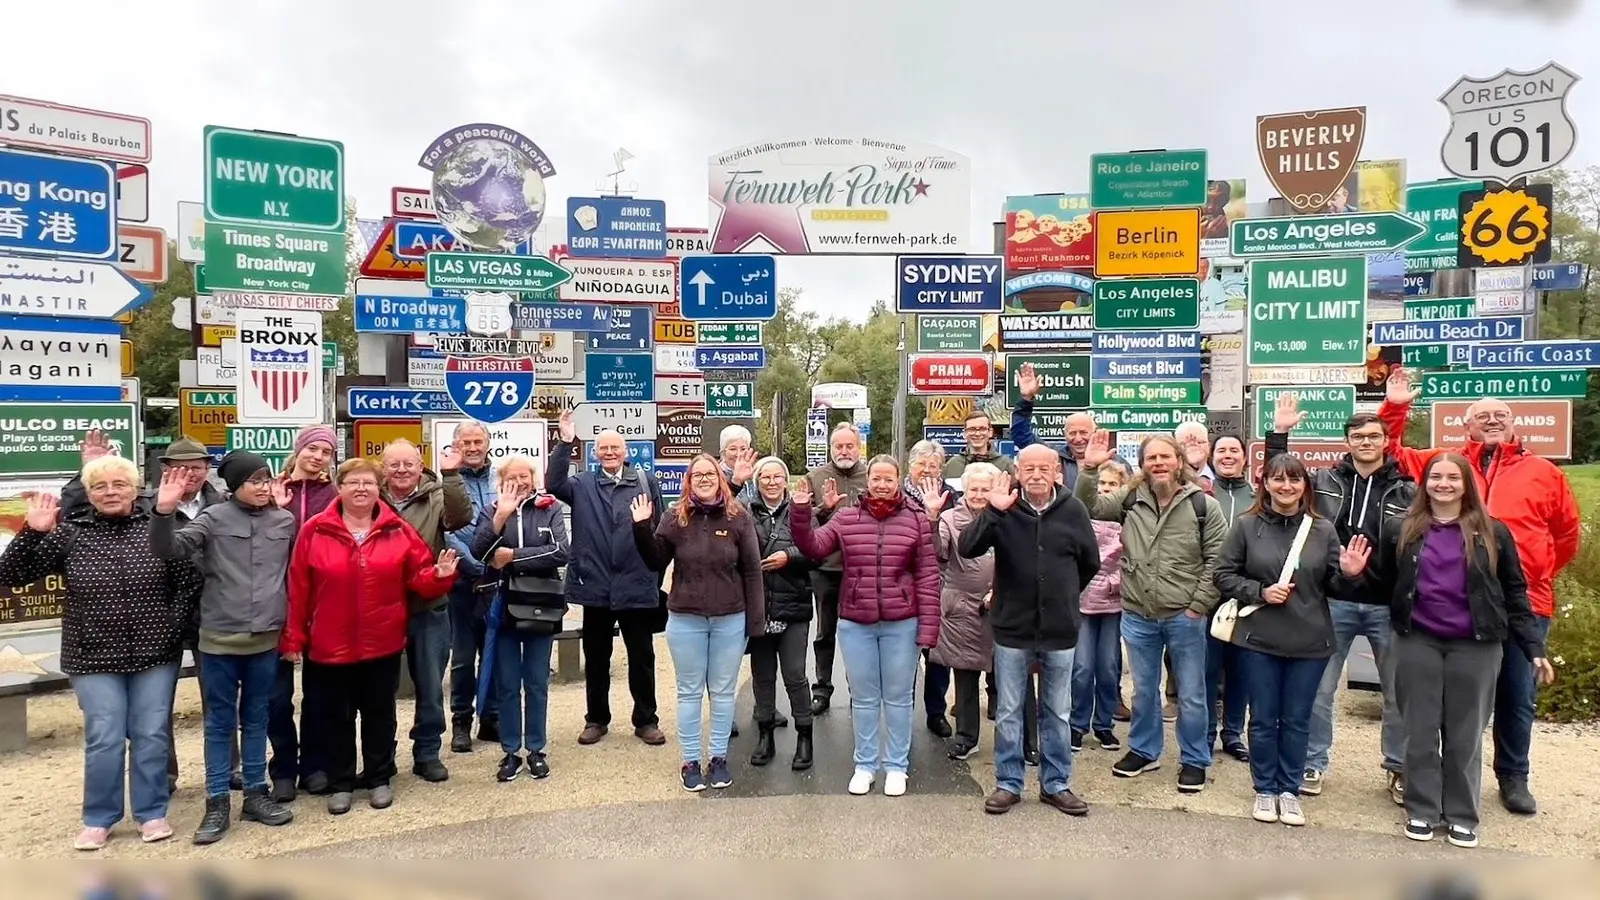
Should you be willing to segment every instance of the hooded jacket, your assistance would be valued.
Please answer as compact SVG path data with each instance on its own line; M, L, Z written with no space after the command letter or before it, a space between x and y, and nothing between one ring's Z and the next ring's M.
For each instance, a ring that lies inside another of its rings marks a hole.
M1092 524L1097 544L1101 566L1094 578L1085 586L1080 599L1080 612L1085 615L1101 615L1120 614L1123 608L1121 560L1123 553L1121 537L1122 526L1113 522L1094 520Z
M860 496L867 488L868 468L865 460L860 460L847 472L840 470L831 459L826 463L807 472L806 477L813 495L813 506L818 524L824 524L844 509L854 506ZM824 484L829 479L833 479L842 499L832 511L823 507ZM838 572L843 568L842 554L838 552L832 552L823 557L817 567L821 571Z
M1293 588L1284 604L1266 604L1263 589L1278 582L1302 520L1302 515L1286 516L1266 509L1241 516L1230 534L1215 569L1214 582L1221 595L1256 609L1237 620L1233 642L1245 648L1281 657L1315 659L1330 657L1334 650L1334 631L1327 597L1345 584L1339 568L1340 544L1330 521L1315 516L1292 579Z
M942 471L942 477L946 479L959 479L969 464L981 462L988 463L1009 474L1015 474L1014 462L1009 457L995 452L992 441L989 453L976 453L968 449L951 457L947 461Z
M1352 456L1347 453L1336 466L1311 471L1309 475L1318 514L1333 524L1342 546L1356 534L1362 534L1375 545L1383 522L1390 517L1404 515L1418 491L1416 481L1404 472L1397 457L1387 455L1382 464L1369 476L1362 476L1357 470ZM1267 459L1288 451L1288 433L1274 432L1267 435L1265 442Z
M1504 523L1514 538L1531 608L1535 614L1549 619L1554 613L1554 582L1557 576L1579 553L1582 522L1575 496L1562 470L1547 460L1529 453L1518 440L1509 440L1491 448L1480 442L1469 440L1459 453L1472 463L1478 489L1491 517ZM1403 446L1404 430L1410 407L1385 402L1378 410L1390 433L1388 452L1398 459L1401 470L1419 483L1428 462L1444 448L1417 450Z
M1010 436L1018 453L1027 446L1040 442L1031 421L1034 404L1029 400L1020 398L1013 411ZM1066 443L1051 448L1056 451L1061 461L1062 471L1062 483L1070 490L1075 490L1078 481L1080 470L1078 461Z
M1225 519L1230 527L1253 505L1256 493L1255 485L1246 478L1238 478L1218 475L1212 480L1210 493L1217 501ZM1269 437L1268 454L1272 452Z
M931 526L925 514L899 495L892 512L880 519L859 505L840 509L824 525L816 526L811 512L791 503L790 522L796 546L813 560L840 553L843 568L839 600L839 618L865 625L916 618L918 646L931 649L938 642L940 599L939 573Z
M997 644L1011 648L1047 651L1071 649L1076 646L1080 621L1081 592L1100 569L1100 558L1091 522L1084 504L1058 485L1049 504L1039 511L1021 494L1004 513L991 506L961 533L958 549L962 556L975 557L993 548L995 555L995 586L990 618Z
M995 555L992 549L974 558L963 557L959 552L959 542L962 534L978 516L967 504L958 502L941 514L936 530L936 551L941 569L941 610L939 642L930 653L930 659L937 664L966 671L992 671L994 635L990 620L990 612L983 601L995 588Z
M287 610L287 576L295 532L294 517L290 512L270 506L255 508L231 499L204 509L193 521L179 527L175 514L155 514L151 521L151 548L156 555L168 560L193 559L205 579L199 606L199 628L226 634L264 634L282 629Z
M1188 610L1207 618L1221 601L1213 580L1214 566L1228 536L1229 526L1215 497L1206 495L1196 483L1180 484L1172 500L1163 508L1142 477L1110 494L1097 494L1098 468L1086 468L1074 492L1095 519L1122 524L1122 589L1124 609L1150 619L1165 619ZM1206 514L1202 528L1189 495L1201 493Z
M813 618L813 598L809 575L815 564L795 546L790 519L792 502L787 494L776 508L771 508L759 497L750 508L762 559L782 550L788 557L788 563L781 568L763 573L767 620L776 622L805 623Z
M571 508L572 545L565 573L567 599L580 605L619 610L659 609L661 576L652 571L640 555L634 539L630 504L635 497L647 495L653 504L652 526L659 521L665 507L658 484L649 473L625 463L616 481L600 472L570 472L572 443L559 443L551 454L546 475L546 490Z

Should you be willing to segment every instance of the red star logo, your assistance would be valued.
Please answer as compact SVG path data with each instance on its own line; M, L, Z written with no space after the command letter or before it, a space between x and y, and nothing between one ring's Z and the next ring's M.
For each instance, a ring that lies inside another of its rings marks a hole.
M915 196L926 196L930 185L924 181L919 177L912 185L915 192Z

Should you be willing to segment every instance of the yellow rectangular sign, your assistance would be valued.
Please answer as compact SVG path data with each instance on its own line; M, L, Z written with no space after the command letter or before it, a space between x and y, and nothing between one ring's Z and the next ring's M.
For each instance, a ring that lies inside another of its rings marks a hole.
M237 336L236 325L200 325L200 346L213 347L221 347L223 340L234 340Z
M399 439L407 440L423 448L423 433L422 424L419 420L375 420L357 420L354 425L355 453L376 463L380 463L384 448L392 441ZM424 448L424 466L431 465L428 448Z
M1095 273L1096 277L1194 275L1198 273L1200 257L1200 208L1099 211L1095 216Z
M695 323L688 320L657 318L654 323L655 343L680 344L697 344L697 328Z
M227 446L227 426L236 423L237 415L234 390L182 389L179 393L181 431L182 436L191 438L209 447L221 448Z
M125 378L130 378L136 376L136 364L133 343L123 338L120 343L121 375Z

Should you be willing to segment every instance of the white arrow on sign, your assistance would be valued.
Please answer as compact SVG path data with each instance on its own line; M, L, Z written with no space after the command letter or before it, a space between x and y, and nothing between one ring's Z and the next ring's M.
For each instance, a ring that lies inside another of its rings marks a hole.
M715 283L708 272L702 269L692 276L689 283L697 288L697 306L704 307L706 303L706 288Z
M131 278L110 262L90 261L74 261L0 256L0 312L76 318L107 319L147 303L153 295L150 289Z

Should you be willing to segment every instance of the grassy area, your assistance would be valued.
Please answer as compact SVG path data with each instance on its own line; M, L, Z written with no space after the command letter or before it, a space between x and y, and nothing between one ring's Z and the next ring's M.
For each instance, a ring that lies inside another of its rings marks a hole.
M1600 509L1600 464L1588 464L1563 467L1564 471L1584 512L1590 513Z

